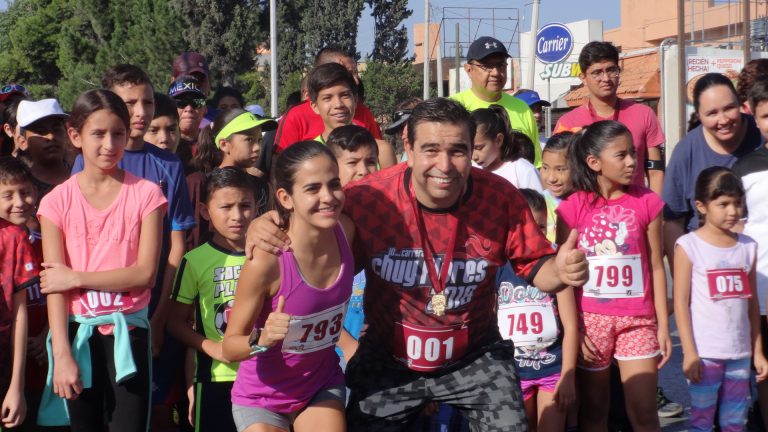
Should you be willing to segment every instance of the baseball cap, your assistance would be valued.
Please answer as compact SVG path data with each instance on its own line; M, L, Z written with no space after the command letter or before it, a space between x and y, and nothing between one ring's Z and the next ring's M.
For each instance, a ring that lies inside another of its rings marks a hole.
M69 116L62 109L58 101L52 98L50 99L44 99L37 101L33 101L23 100L19 103L17 113L17 122L20 127L25 128L42 119L49 117L55 117L66 118Z
M467 60L479 60L493 54L502 54L507 57L510 57L506 48L503 43L496 39L488 36L484 36L477 39L471 44L467 53Z
M188 75L195 72L199 72L207 76L209 75L209 68L208 63L205 57L199 53L195 52L184 52L175 58L173 62L173 77L177 78L182 75Z
M261 117L265 117L265 113L264 108L257 104L246 105L245 110L246 110L252 113L257 116Z
M545 100L542 100L537 92L530 90L532 91L527 91L519 93L515 97L524 101L530 107L538 103L544 106L551 106L551 103Z
M267 131L276 129L277 123L274 119L268 118L260 118L250 112L246 111L233 119L223 127L221 131L216 135L215 140L216 146L218 147L221 140L227 138L233 134L251 129L257 126L261 126L263 131Z
M206 99L206 95L200 87L198 79L192 76L188 76L184 75L177 78L170 86L168 90L168 95L172 98L181 98L182 96L186 98L193 98Z

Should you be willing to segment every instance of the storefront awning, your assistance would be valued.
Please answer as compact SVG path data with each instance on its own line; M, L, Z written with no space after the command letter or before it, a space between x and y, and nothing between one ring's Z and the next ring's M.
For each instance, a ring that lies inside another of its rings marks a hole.
M658 99L660 95L659 58L657 51L645 54L625 57L620 59L620 65L622 69L619 87L617 93L619 97L629 99ZM586 103L588 96L588 90L583 85L565 94L564 98L569 107L575 107Z

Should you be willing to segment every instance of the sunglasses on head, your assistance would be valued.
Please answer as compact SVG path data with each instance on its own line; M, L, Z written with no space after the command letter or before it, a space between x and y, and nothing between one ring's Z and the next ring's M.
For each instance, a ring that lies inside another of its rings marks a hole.
M412 109L406 109L402 110L394 111L392 123L396 122L400 120L404 117L408 117L412 113Z
M177 108L181 109L185 108L190 105L196 109L202 108L206 103L206 99L183 99L181 100L177 100L175 101Z
M12 93L21 93L25 95L28 95L27 89L23 86L18 84L10 84L3 86L0 90L0 95L6 95Z

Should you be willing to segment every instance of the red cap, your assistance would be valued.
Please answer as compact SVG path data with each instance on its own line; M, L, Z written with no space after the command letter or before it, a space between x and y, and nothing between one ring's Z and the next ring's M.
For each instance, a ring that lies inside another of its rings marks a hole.
M176 78L182 75L188 75L195 72L202 73L207 77L209 74L209 68L207 60L200 53L194 52L185 52L176 57L173 63L173 77Z

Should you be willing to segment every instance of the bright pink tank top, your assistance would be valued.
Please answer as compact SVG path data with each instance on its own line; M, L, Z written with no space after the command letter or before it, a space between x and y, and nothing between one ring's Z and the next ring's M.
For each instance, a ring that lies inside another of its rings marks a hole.
M263 408L274 412L288 414L303 408L320 390L344 384L344 378L335 349L342 327L347 303L351 295L354 272L354 261L341 225L337 224L334 231L341 257L341 268L336 281L330 286L324 289L315 288L305 281L291 252L285 252L280 256L281 274L281 285L278 292L272 299L271 307L264 306L255 327L262 328L269 314L276 309L279 296L285 296L285 312L291 315L291 326L285 340L264 353L241 362L232 390L232 404Z

